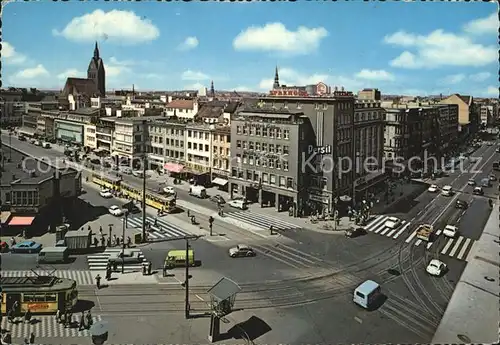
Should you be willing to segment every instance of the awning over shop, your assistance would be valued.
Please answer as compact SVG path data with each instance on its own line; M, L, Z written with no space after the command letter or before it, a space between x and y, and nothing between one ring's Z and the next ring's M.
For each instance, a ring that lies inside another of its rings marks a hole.
M216 184L220 186L225 186L228 182L228 180L220 178L216 177L218 178L216 178L211 182L214 184Z
M33 222L35 218L36 217L18 216L14 216L10 221L8 225L11 226L30 226Z
M18 132L22 134L28 135L29 136L33 136L35 132L35 130L30 128L24 127L22 127L18 129Z
M4 225L2 224L7 224L8 221L11 215L11 212L2 211L0 216L1 220L1 224Z
M179 173L183 171L184 167L183 165L174 163L165 163L164 165L164 169L170 172Z

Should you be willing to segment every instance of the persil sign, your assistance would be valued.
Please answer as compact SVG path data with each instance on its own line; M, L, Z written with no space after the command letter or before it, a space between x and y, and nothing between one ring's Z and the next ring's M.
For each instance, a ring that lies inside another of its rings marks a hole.
M270 93L271 96L288 96L303 97L307 97L308 95L308 93L306 91L298 89L277 89L275 90L271 90Z

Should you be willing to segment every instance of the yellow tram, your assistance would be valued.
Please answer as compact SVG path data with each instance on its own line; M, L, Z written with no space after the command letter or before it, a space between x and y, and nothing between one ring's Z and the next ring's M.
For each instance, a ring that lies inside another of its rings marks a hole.
M155 193L151 191L146 191L146 204L158 210L168 213L172 213L176 208L176 198L173 196L166 196Z
M69 311L76 305L78 298L77 284L75 280L53 276L26 276L24 277L0 277L0 284L2 288L1 299L1 313L5 314L12 309L16 301L18 306L14 312L18 315L29 309L33 314L56 313L58 309L62 312Z
M92 182L98 185L102 188L106 188L112 190L118 190L120 186L121 179L122 178L113 176L95 173L92 176Z

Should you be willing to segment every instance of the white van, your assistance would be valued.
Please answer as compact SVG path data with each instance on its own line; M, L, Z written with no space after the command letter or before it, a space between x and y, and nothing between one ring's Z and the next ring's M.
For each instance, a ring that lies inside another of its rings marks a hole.
M447 196L451 196L453 194L453 190L451 186L449 185L447 185L442 188L442 195Z
M51 148L51 144L47 142L43 142L42 145L42 147L46 149L50 149Z
M38 253L38 257L37 259L38 263L64 263L68 261L68 251L67 247L45 247Z
M206 188L203 186L191 186L189 190L189 195L194 196L200 198L205 198L207 197Z
M227 204L231 207L236 208L243 210L245 210L247 209L247 205L244 199L232 199L234 200L229 200Z
M381 288L379 284L371 280L367 280L357 287L354 291L353 298L353 302L366 309L370 309L373 305L377 298L381 297Z

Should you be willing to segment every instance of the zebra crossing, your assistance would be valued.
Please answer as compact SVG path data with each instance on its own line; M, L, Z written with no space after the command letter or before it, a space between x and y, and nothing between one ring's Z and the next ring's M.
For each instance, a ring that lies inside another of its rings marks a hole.
M109 260L109 258L112 254L120 252L123 249L119 248L107 248L104 252L98 254L88 255L87 259L89 270L94 271L105 271ZM126 249L135 252L139 252L139 262L135 263L125 263L124 269L128 271L138 271L142 270L142 263L145 259L144 255L141 250L136 248Z
M13 339L19 338L23 339L28 338L31 332L33 332L35 336L35 340L39 338L63 338L86 337L90 337L91 335L89 330L79 330L76 324L78 318L74 317L75 326L67 328L62 324L58 323L55 316L43 315L42 316L34 315L31 325L20 321L18 324L13 324L9 323L6 317L2 318L1 328L8 331L11 335ZM102 320L101 315L97 315L92 317L95 323Z
M3 277L21 277L39 275L51 275L62 278L72 279L76 281L78 285L93 285L94 281L92 273L88 270L59 270L55 271L33 270L10 270L4 271L4 269L1 273Z
M249 211L231 211L223 213L225 216L230 217L238 221L249 224L257 228L264 230L269 230L271 225L276 230L287 230L300 229L300 226L263 214L259 214L253 213Z
M153 231L148 231L148 238L153 240L158 239L167 239L182 238L190 234L188 234L178 227L165 221L161 219L150 216L146 216L146 220L149 224L152 230ZM142 228L142 217L131 217L127 219L127 226L129 227ZM154 224L156 219L156 225Z
M395 229L392 229L385 227L385 222L390 218L387 216L379 215L367 225L363 228L367 231L388 237L393 239L397 239L404 234L406 234L405 243L412 243L416 246L425 245L428 250L437 242L442 243L443 241L437 240L433 242L427 242L420 239L416 239L417 231L415 228L410 234L408 230L411 224L412 223L402 220L401 225ZM443 237L445 244L439 252L439 254L465 261L474 243L474 240L461 236L454 238ZM435 238L439 239L443 229L438 229L435 233Z

